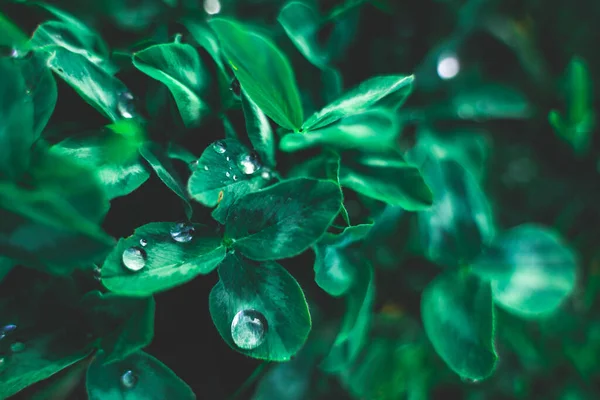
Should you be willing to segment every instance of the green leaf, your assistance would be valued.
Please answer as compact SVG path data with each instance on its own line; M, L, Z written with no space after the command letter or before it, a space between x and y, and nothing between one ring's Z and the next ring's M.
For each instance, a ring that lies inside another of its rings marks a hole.
M532 108L528 100L522 92L516 89L510 87L497 84L467 86L453 97L450 108L447 111L435 116L438 118L457 116L462 119L486 120L487 119L521 119L530 117L532 113Z
M412 211L425 209L432 205L432 193L422 176L418 168L404 161L399 154L391 152L382 154L348 154L345 158L343 155L340 173L340 181L342 185L364 195L387 203L391 205L400 206L407 210Z
M336 151L325 150L320 154L301 163L294 165L287 175L288 178L302 178L300 177L330 180L339 185L340 156Z
M448 267L459 267L468 264L481 252L482 248L492 240L495 234L495 226L492 213L486 197L474 176L455 161L449 159L440 161L430 158L421 169L434 194L433 206L426 210L420 212L418 216L422 246L428 259L432 261Z
M352 244L363 239L368 233L373 225L369 224L363 224L345 228L343 232L337 235L326 233L314 247L315 255L315 262L314 266L315 276L315 281L324 291L333 296L340 296L346 293L356 281L356 267L352 261L352 257L348 255L347 247Z
M70 162L65 159L38 149L35 153L27 173L28 179L21 182L0 182L0 253L24 264L56 274L68 274L74 269L103 257L114 243L113 239L104 233L98 224L108 209L108 203L102 190L91 171Z
M260 261L293 257L305 251L321 238L340 210L343 195L339 187L335 182L301 178L285 181L242 197L232 205L227 216L225 238L233 241L233 247L249 258Z
M107 117L114 121L133 117L135 113L133 109L133 97L125 85L119 80L99 66L80 54L74 53L57 46L38 50L42 54L47 53L47 65L78 93L85 101Z
M270 123L263 112L260 109L248 96L245 91L242 91L242 104L248 137L254 149L260 156L261 160L272 169L275 165L275 138Z
M23 76L26 87L26 92L31 98L34 110L33 117L33 137L37 139L41 134L54 110L57 99L57 91L56 82L50 70L43 61L39 55L33 55L32 57L17 61Z
M193 211L187 194L185 185L177 172L174 168L169 157L167 155L165 150L153 142L147 142L139 147L140 154L150 165L154 170L161 181L183 201L185 213L188 219L190 219Z
M393 147L400 130L399 122L396 115L384 109L372 109L342 118L338 123L303 133L291 133L284 136L280 143L280 149L285 152L293 152L316 146L329 146L339 149L360 149L364 151L379 151Z
M349 90L340 97L319 111L315 113L302 124L302 131L309 131L324 127L353 114L357 114L365 111L387 96L394 93L399 94L405 99L412 91L413 76L387 75L389 76L379 76L368 79L357 86Z
M172 371L158 360L145 352L140 351L121 361L108 364L104 363L103 355L99 355L89 367L86 380L86 389L90 400L116 400L133 399L159 400L170 399L192 400L197 399L191 388Z
M170 159L176 159L188 164L189 165L197 161L198 157L197 157L185 148L173 143L169 143L167 149L167 153Z
M365 344L370 326L375 293L374 276L373 266L359 252L347 253L347 260L355 270L356 279L354 285L346 295L346 301L347 307L340 331L330 351L320 365L323 370L330 372L340 372L347 368L357 357Z
M262 166L259 159L254 156L245 146L235 139L225 139L212 143L202 154L188 182L188 191L191 197L206 206L211 207L219 206L213 215L217 221L224 223L229 207L238 199L248 193L254 192L267 184L267 180L262 175Z
M206 50L215 62L221 71L225 72L225 67L222 61L222 56L220 44L214 32L204 19L183 17L181 22L187 29L191 35L198 43L202 47Z
M156 292L163 291L185 283L200 274L207 274L213 270L225 256L225 247L221 244L221 239L210 228L197 224L179 224L163 222L153 222L137 228L131 237L120 239L116 246L106 259L102 268L102 282L107 289L118 294L141 297L150 295ZM139 264L134 264L134 269L140 268L137 272L127 268L124 262L124 252L133 248ZM175 233L170 232L179 232L183 235L176 238Z
M92 169L104 188L109 199L127 195L137 189L149 178L150 174L146 166L141 162L138 152L139 143L134 139L104 130L94 135L82 137L71 137L51 147L52 152L68 157L74 162L82 166Z
M86 318L91 334L99 340L99 347L104 353L103 362L108 363L121 360L150 344L154 335L154 321L155 303L152 297L139 299L119 296L112 293L102 293L98 291L93 291L86 294L82 300L81 306L86 310Z
M4 77L0 83L0 178L4 177L13 178L22 173L29 163L29 151L36 137L33 129L34 105L31 96L27 94L27 90L24 79L17 66L10 59L0 59L0 74Z
M224 53L242 87L248 95L264 113L276 123L284 128L296 131L300 128L303 118L303 110L293 71L288 60L271 40L247 27L234 21L222 18L212 18L209 23L219 38Z
M14 54L18 57L23 56L28 53L30 46L29 40L26 34L4 15L0 12L0 46L5 46L13 48L15 50Z
M462 378L478 381L488 377L494 370L498 359L494 346L494 307L489 283L469 274L446 273L438 277L427 286L422 295L421 302L421 313L426 334L438 354L450 368Z
M498 235L490 245L471 265L472 271L483 278L490 280L494 299L497 304L511 313L527 318L542 317L556 310L575 288L577 271L577 260L575 252L564 244L560 236L555 232L545 227L533 224L524 224L508 230Z
M257 263L244 258L236 254L229 254L219 268L219 281L212 290L209 297L209 307L214 324L225 342L234 349L251 357L273 361L287 361L298 352L305 342L311 328L311 320L307 304L302 290L294 278L281 266L274 262ZM251 325L237 315L244 311L254 311L252 315L256 318Z
M196 125L209 111L209 107L202 98L206 91L209 81L208 73L200 59L198 52L190 44L172 43L149 46L148 48L133 54L133 65L148 76L165 84L172 93L185 125L189 126Z
M318 42L318 33L320 25L320 17L315 10L308 5L297 1L293 1L286 4L281 10L277 19L282 26L296 48L314 65L322 69L327 67L329 62L329 56L326 51L322 48Z

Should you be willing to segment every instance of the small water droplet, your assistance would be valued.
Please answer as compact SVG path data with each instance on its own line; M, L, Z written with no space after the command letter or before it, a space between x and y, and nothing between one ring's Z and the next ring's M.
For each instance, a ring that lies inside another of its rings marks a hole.
M139 271L144 268L146 261L146 252L142 249L138 247L130 247L123 252L122 256L122 260L125 267L131 271L135 272Z
M95 280L100 281L101 279L101 267L97 266L94 266L93 271L93 277Z
M17 353L21 352L25 349L25 345L21 342L15 342L11 344L10 348L13 353Z
M230 172L226 172L226 177L230 177L231 176Z
M234 181L238 181L236 180L238 179L236 175L233 175L232 178Z
M253 174L261 168L260 162L256 154L252 153L250 154L243 154L239 157L238 162L238 166L243 173L247 175Z
M263 314L255 310L247 309L238 312L233 319L231 326L231 333L234 343L239 347L246 350L251 350L256 348L262 344L266 338L267 322Z
M261 173L261 177L266 180L272 179L271 178L271 174L269 170L265 170Z
M213 142L212 148L213 146L214 151L218 153L219 154L224 154L226 151L226 144L222 141L218 141L214 143Z
M143 248L144 247L148 244L148 241L147 240L142 238L141 240L140 238L140 244Z
M130 119L134 117L135 113L135 108L134 99L133 95L129 92L121 92L118 97L118 111L123 118Z
M226 161L230 161L230 157L228 155L226 158Z
M191 241L195 232L193 225L187 223L181 222L172 227L170 231L171 237L177 242L182 243L186 243Z
M206 164L204 167L205 172L206 171L210 170L209 169L209 168Z
M235 77L231 82L230 89L235 95L239 97L241 94L241 86L239 82Z
M134 388L138 382L138 378L135 373L131 370L126 370L122 375L120 381L122 386L125 390L129 390Z

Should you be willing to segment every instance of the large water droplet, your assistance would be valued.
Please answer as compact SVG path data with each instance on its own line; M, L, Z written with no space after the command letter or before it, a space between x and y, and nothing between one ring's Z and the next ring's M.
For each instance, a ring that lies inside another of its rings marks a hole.
M218 141L214 143L213 142L212 148L213 146L213 150L219 154L223 154L227 151L225 143L222 141Z
M235 344L242 349L249 350L255 349L263 343L266 336L267 326L267 322L263 314L255 310L249 309L237 312L233 320L231 326L231 334Z
M125 267L131 271L135 272L139 271L144 268L146 261L146 252L142 249L138 247L130 247L123 252L122 256L122 260Z
M122 375L120 381L121 384L124 389L127 390L133 389L136 385L138 381L138 378L136 374L131 370L126 370Z
M243 154L239 157L238 162L238 166L243 173L247 175L253 174L261 168L260 162L257 156L253 154Z
M129 92L123 92L119 94L118 101L118 111L123 118L129 119L134 117L135 113L135 108L134 99L133 95Z
M181 222L183 223L178 223L171 228L170 232L172 239L180 243L186 243L191 241L195 232L193 225Z
M10 348L13 353L17 353L21 352L25 349L25 345L21 342L15 342L11 344Z
M142 238L140 240L140 244L143 248L144 247L148 244L148 241L146 239Z

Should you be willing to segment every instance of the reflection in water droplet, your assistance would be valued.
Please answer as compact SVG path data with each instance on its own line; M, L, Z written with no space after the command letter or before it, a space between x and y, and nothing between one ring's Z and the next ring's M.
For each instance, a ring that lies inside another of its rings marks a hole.
M25 345L21 342L16 342L11 344L10 348L13 353L16 353L21 352L25 349Z
M132 370L126 370L121 377L120 381L122 386L125 390L129 390L134 388L138 382L138 378Z
M237 312L233 320L231 326L231 334L235 344L242 349L249 350L255 349L263 343L266 336L267 326L267 322L263 314L255 310L249 309Z
M242 154L238 160L238 166L243 173L247 175L253 174L261 168L260 162L258 158L255 154Z
M182 243L186 243L191 241L195 232L193 225L182 222L172 227L170 231L171 237L177 242Z
M135 108L134 99L133 95L129 92L123 92L119 94L118 101L118 110L120 114L123 118L129 119L134 117L135 113Z
M212 148L213 146L213 150L219 154L224 154L226 151L226 146L224 142L222 141L218 141L214 143L213 142Z
M141 240L140 238L140 244L143 248L144 247L148 244L148 241L147 240L142 238Z
M122 260L125 267L131 271L135 272L139 271L144 268L146 261L146 252L142 249L138 247L130 247L123 252L122 256Z
M447 55L442 55L439 59L437 67L437 72L440 77L445 80L453 78L459 73L460 69L460 64L458 58L454 55L449 55L445 54Z

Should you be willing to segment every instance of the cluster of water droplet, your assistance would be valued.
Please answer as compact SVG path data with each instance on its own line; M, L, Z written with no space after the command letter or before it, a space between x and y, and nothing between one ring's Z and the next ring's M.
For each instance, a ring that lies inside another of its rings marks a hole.
M17 326L13 324L7 324L0 328L0 343L13 333L17 328ZM25 348L25 344L19 341L15 341L10 344L9 348L11 353L17 353L22 352ZM9 356L0 354L0 372L8 362Z
M246 350L251 350L260 346L265 340L268 327L266 319L263 314L258 311L251 309L246 309L238 312L232 320L231 329L232 338L235 344L240 348Z
M257 171L262 170L261 175L262 179L271 179L271 172L262 166L258 156L254 153L241 153L235 160L236 167L243 175L254 175ZM227 151L227 146L225 142L220 140L213 143L212 148L218 154L225 155ZM224 172L226 177L235 181L239 180L239 176L232 172L234 166L230 166L228 171ZM230 156L226 155L225 157L228 162L234 161ZM208 171L209 167L205 165L203 170Z
M132 272L137 272L142 270L146 266L147 258L147 254L145 249L148 245L148 240L142 237L139 241L140 246L133 246L124 250L122 254L122 263L126 269ZM181 222L174 225L170 230L170 235L173 240L179 243L188 243L193 239L195 232L193 225L183 222Z

